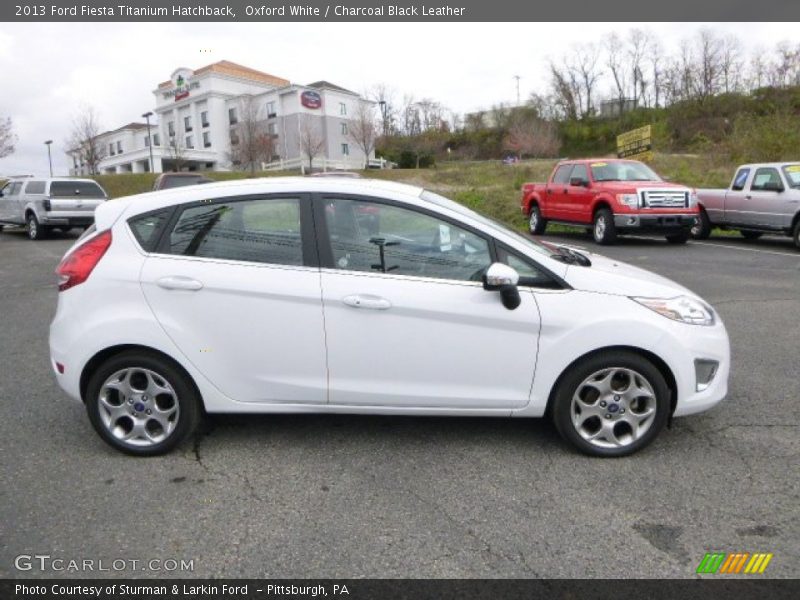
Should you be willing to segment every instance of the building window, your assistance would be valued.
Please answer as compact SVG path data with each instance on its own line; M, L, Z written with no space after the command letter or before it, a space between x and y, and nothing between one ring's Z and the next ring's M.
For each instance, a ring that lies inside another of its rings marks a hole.
M203 128L205 128L209 126L208 116L208 112L206 111L202 111L201 114L201 124Z
M230 133L230 141L231 145L238 145L239 143L239 138L238 133L234 130L233 129Z
M206 149L207 148L211 147L210 133L208 132L204 132L203 135L203 145Z
M116 143L117 147L117 152L118 154L122 154L122 145L121 141L117 141Z
M159 135L157 133L153 135L153 145L156 146L160 146Z
M192 123L191 116L187 116L185 117L184 118L184 128L186 132L191 132L193 128L192 127Z
M188 149L192 149L194 148L192 136L186 136L185 141L187 150Z
M115 154L114 145L115 144L111 143L109 145L109 154L112 156L116 155Z
M346 135L348 134L348 130L347 123L345 122L343 122L339 125L341 125L341 133L342 135Z
M343 155L348 156L349 154L349 145L346 143L342 143L341 146L341 150Z
M274 100L266 103L267 118L271 118L276 116L275 104Z
M276 130L276 124L274 123L269 123L268 126L268 134L272 136L276 135L277 131Z
M167 123L168 127L168 135L172 138L175 134L174 121L170 121Z
M238 119L237 110L235 107L229 109L229 123L232 124L238 124Z
M149 138L150 137L146 136L144 138L144 147L148 147L149 145Z
M347 113L347 108L345 103L339 103L340 109L340 115L346 115Z

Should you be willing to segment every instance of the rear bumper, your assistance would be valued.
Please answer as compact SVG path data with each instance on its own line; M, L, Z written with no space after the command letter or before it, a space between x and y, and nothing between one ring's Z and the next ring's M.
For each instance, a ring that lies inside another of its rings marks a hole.
M94 222L94 213L67 213L56 212L52 213L42 213L40 216L40 224L47 226L87 227L91 226Z
M618 230L649 231L681 231L690 229L695 223L697 215L693 213L686 214L614 214L615 225Z

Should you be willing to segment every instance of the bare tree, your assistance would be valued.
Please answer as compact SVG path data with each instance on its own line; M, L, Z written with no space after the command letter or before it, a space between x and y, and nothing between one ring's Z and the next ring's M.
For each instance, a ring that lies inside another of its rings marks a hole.
M375 147L376 139L378 135L378 124L375 117L374 110L374 104L369 101L363 100L358 103L354 114L347 124L348 137L359 147L364 154L364 168L367 169L369 165L369 159Z
M304 114L300 116L299 125L299 144L302 154L306 156L310 162L308 164L310 172L313 168L313 160L322 153L325 147L325 139L320 128L315 126L312 115Z
M627 84L627 76L628 70L625 65L624 58L623 44L617 33L613 32L607 36L604 43L606 51L606 65L609 70L614 83L618 105L618 111L621 115L625 107Z
M695 96L702 102L707 98L718 93L722 69L721 65L722 43L721 39L711 29L702 29L699 33L696 41L698 53L697 60L695 67L697 75L694 79L695 89Z
M583 118L590 116L594 113L594 107L593 100L596 84L602 73L598 66L600 51L599 47L593 43L578 45L575 50L574 57L573 70L577 73L585 103L582 113Z
M631 97L635 106L639 106L640 101L644 98L646 92L647 84L642 66L650 41L648 34L643 30L635 28L629 31L627 52L628 62L628 67L631 73L632 82L631 91Z
M4 158L12 154L15 150L15 145L18 137L14 134L12 121L10 117L4 119L0 117L0 159Z
M550 64L551 80L554 102L562 116L569 120L574 120L578 118L580 107L579 95L581 91L575 86L576 82L571 76L570 70L565 66L559 66L552 62Z
M652 104L655 108L659 108L662 97L662 89L663 75L662 59L664 51L660 41L656 38L651 38L648 48L647 57L650 67L652 83Z
M720 65L722 84L722 91L727 93L740 91L742 83L741 76L743 68L742 51L742 46L740 40L734 35L728 35L721 41L720 56Z
M366 96L373 99L379 106L381 114L381 134L384 136L390 135L396 132L397 108L394 97L394 92L390 87L382 83L374 86L371 92L365 95Z
M245 96L240 100L239 111L239 120L235 130L239 143L231 145L230 159L231 163L243 169L249 169L252 175L261 168L261 164L270 161L274 153L274 137L269 133L267 124L264 118L262 107L252 96Z
M107 156L107 147L98 139L102 129L98 114L95 108L89 105L84 105L78 112L73 120L72 130L66 144L69 149L79 154L81 162L85 164L90 174L95 175L99 174L99 164Z
M522 111L516 111L512 117L504 142L504 147L514 152L521 158L525 155L533 157L549 157L556 156L560 148L560 141L555 125L530 114L526 114Z
M177 126L177 130L173 130L173 134L168 136L167 143L165 147L166 151L166 155L172 166L172 171L177 172L182 171L187 162L187 149L185 139L185 132L179 118Z

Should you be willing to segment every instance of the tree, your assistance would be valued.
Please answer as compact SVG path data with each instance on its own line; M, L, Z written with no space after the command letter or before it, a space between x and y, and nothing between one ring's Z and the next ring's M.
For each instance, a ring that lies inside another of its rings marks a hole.
M606 51L606 65L610 72L615 85L616 97L618 104L618 114L622 114L624 110L627 93L627 78L628 70L624 63L624 59L623 44L617 33L613 32L607 36L604 43Z
M15 145L18 137L14 134L12 121L10 117L4 119L0 117L0 159L7 157L15 151Z
M274 140L268 129L266 122L263 117L262 106L251 96L244 96L239 102L239 121L235 130L239 143L231 145L230 160L232 164L243 169L249 169L252 175L261 168L261 163L270 162L274 153Z
M304 114L300 116L299 127L299 144L302 154L308 158L309 171L313 170L313 162L314 158L321 154L325 147L325 139L319 127L315 126L312 115Z
M348 137L359 147L364 154L364 168L367 169L369 165L369 158L375 148L375 144L378 133L378 126L374 112L374 104L369 101L362 100L358 102L354 115L347 124Z
M504 147L508 150L514 152L521 158L525 155L533 157L552 157L557 155L560 148L560 142L556 126L538 117L531 111L514 111L504 141Z
M98 139L102 129L97 111L94 107L87 105L82 107L73 119L73 127L66 145L72 150L78 152L81 162L85 164L90 174L95 175L99 174L99 164L107 156L107 147Z
M185 143L185 133L179 119L176 130L168 138L166 146L166 154L172 166L172 171L177 172L181 172L187 161L186 153L187 149Z
M380 108L381 114L381 133L384 137L392 134L396 132L397 108L395 104L394 91L385 84L381 83L374 86L371 92L365 95L374 100Z

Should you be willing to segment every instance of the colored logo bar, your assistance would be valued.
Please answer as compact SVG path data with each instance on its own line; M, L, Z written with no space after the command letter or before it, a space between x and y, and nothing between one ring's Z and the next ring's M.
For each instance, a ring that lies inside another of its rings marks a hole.
M695 571L699 574L763 574L769 563L773 557L773 553L755 553L738 552L734 553L706 553Z

